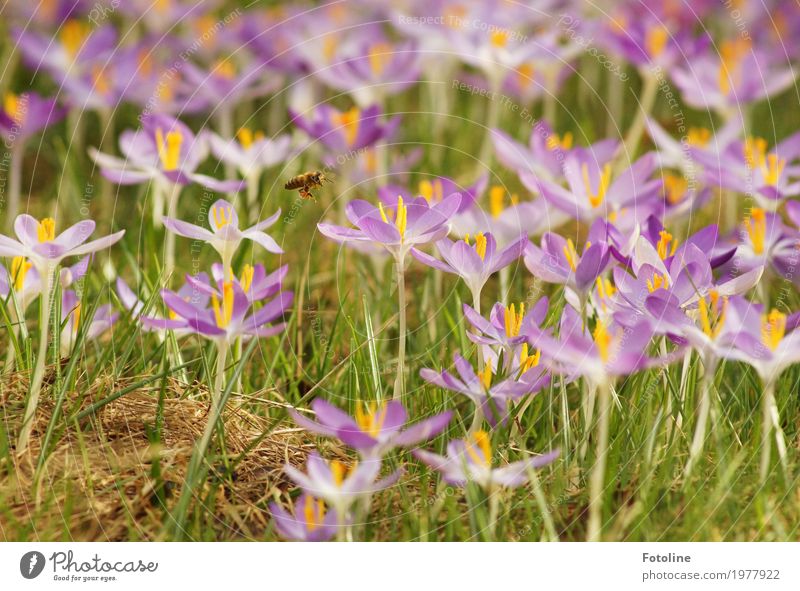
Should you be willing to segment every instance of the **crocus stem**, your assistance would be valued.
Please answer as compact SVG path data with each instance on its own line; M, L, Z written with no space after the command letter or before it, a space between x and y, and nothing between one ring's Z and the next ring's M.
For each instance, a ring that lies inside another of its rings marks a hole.
M484 416L483 408L480 404L476 404L475 413L474 411L473 420L469 430L469 435L473 434L480 430L483 424Z
M41 391L43 380L49 341L49 328L52 305L52 299L53 277L56 269L48 267L40 270L42 294L40 298L40 331L39 347L35 367L30 386L29 394L17 446L17 453L26 452L30 437Z
M226 140L231 140L234 135L234 115L232 106L221 105L218 110L217 117L217 123L220 135ZM224 167L225 179L233 179L235 175L235 165L229 162L224 162ZM229 200L234 201L236 194L228 194Z
M165 239L166 240L165 249L165 274L164 279L166 284L169 280L174 270L175 264L175 242L176 236L173 232L167 231ZM168 217L176 220L177 214L177 207L180 191L180 185L174 184L169 188Z
M212 393L212 405L216 408L221 394L225 379L225 373L229 343L225 340L217 344L217 359L214 386Z
M502 268L499 272L500 292L500 300L505 307L508 303L509 295L509 283L511 267L510 266Z
M13 227L13 223L19 212L21 189L22 166L24 157L24 149L21 141L20 144L14 147L11 152L10 159L8 203L6 214L6 233L9 235Z
M473 307L479 316L480 314L480 308L481 304L480 300L481 296L481 289L476 289L472 291ZM481 373L484 369L484 363L483 348L479 343L477 346L477 351L478 369ZM474 330L477 332L477 329Z
M692 470L704 446L706 436L706 432L711 402L711 389L716 367L716 363L708 362L704 364L704 371L701 383L701 396L698 410L697 421L688 459L684 472L684 483L688 482Z
M545 92L543 101L543 116L545 121L554 129L556 128L557 109L558 103L557 93L558 71L556 67L546 68L545 74Z
M489 530L492 541L496 540L496 531L501 499L501 491L496 486L490 485L487 491L489 508Z
M398 256L396 263L396 276L398 293L399 313L399 333L398 337L399 341L398 350L397 373L394 387L393 400L400 400L404 393L404 373L406 342L406 300L404 274L404 256Z
M780 425L778 409L775 399L774 386L774 379L766 380L762 397L762 423L761 446L760 479L763 487L769 472L771 453L771 437L773 429L775 430L776 443L784 473L787 471L786 458L786 446L783 431Z
M598 433L596 458L590 478L590 497L588 530L587 541L600 541L602 528L602 514L609 436L610 415L612 411L610 384L606 379L598 387L598 400L599 406L597 420L597 429Z
M614 171L615 176L621 172L625 167L628 160L634 160L645 126L646 120L653 108L657 94L659 77L651 73L645 73L643 79L643 85L639 109L634 120L625 137L619 153Z

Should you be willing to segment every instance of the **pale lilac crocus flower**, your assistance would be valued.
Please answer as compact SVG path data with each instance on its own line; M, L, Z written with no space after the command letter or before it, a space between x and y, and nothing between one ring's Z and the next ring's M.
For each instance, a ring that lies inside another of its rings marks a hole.
M416 445L438 435L448 424L452 416L452 411L447 411L407 426L407 414L403 404L397 401L365 403L357 403L355 415L351 415L322 399L317 397L311 405L316 417L315 421L292 409L289 412L296 424L310 432L329 437L336 437L345 444L355 449L365 458L381 458L395 448L405 448Z
M303 493L294 502L290 511L285 510L278 502L270 502L269 509L275 529L280 536L286 540L304 542L321 542L328 541L336 535L338 526L340 527L338 514L334 511L327 511L326 502L307 493Z
M418 449L413 452L414 456L428 466L441 473L447 483L457 486L464 486L469 482L474 482L489 493L497 487L517 488L527 483L529 479L529 471L546 466L555 460L560 452L555 450L542 455L507 464L494 469L493 453L489 434L482 430L474 433L468 438L451 441L447 447L447 455L443 456L424 450Z
M292 155L291 135L281 135L274 138L267 138L263 133L243 127L238 130L235 138L226 139L212 132L207 135L211 151L216 158L228 165L235 166L243 178L247 180L247 208L252 212L251 219L257 215L259 207L258 203L260 180L264 171L284 162Z
M397 198L396 209L387 211L381 202L377 207L363 200L352 200L345 208L347 217L357 228L347 228L327 223L318 224L319 231L327 237L340 243L359 242L379 245L391 254L395 261L399 303L399 329L398 370L393 397L398 400L402 395L404 387L404 376L406 329L406 303L404 266L407 254L413 248L444 238L449 232L449 219L458 209L461 199L460 194L453 194L434 204L430 204L423 198L418 198L406 204L401 196Z
M350 522L351 509L355 503L368 499L375 493L392 486L402 475L402 468L382 479L377 480L381 467L381 459L367 459L349 467L339 460L325 461L314 451L308 457L306 465L307 469L305 473L287 463L283 471L307 494L325 501L336 513L340 523Z
M103 304L97 308L86 326L87 321L84 316L83 304L79 299L75 291L71 290L62 291L61 314L62 328L60 338L60 354L62 358L68 357L75 345L80 329L84 336L84 342L94 340L111 328L118 319L119 315L110 304Z
M138 319L144 314L151 318L158 320L164 320L164 318L155 315L153 311L147 309L147 306L120 276L116 281L116 292L123 307L133 319ZM210 294L202 290L197 289L194 284L187 281L176 293L185 301L193 304L202 309L207 307L210 301ZM169 330L177 337L193 334L185 320L178 324L171 323ZM142 329L147 331L152 330L163 335L167 329L159 328L142 323ZM209 281L207 273L201 272L194 279L200 283L208 285ZM170 313L170 320L179 320L176 314Z
M473 237L465 236L463 240L452 241L447 237L436 242L437 249L443 260L438 259L418 249L412 249L411 254L423 264L443 272L457 275L465 282L472 296L475 309L480 311L480 297L484 286L492 275L508 266L522 255L528 243L527 237L522 236L501 250L497 248L495 240L491 233L484 234L478 233ZM472 237L475 244L469 244Z
M53 285L55 274L62 260L68 257L90 254L109 247L122 238L125 230L86 243L95 228L95 222L91 220L84 220L73 225L59 235L55 234L55 219L48 218L38 221L25 213L16 218L14 226L18 241L0 234L0 257L21 257L28 260L36 270L40 279L42 297L40 301L40 339L37 360L31 380L30 391L17 447L18 452L26 451L41 390L50 334L50 324Z
M523 360L523 372L521 376L507 377L493 384L494 370L493 363L487 363L481 372L476 373L471 364L459 354L454 354L454 364L458 377L445 370L440 372L427 368L420 369L420 376L426 381L441 388L464 395L474 403L475 407L471 432L477 431L485 418L492 427L506 421L509 413L508 402L514 400L518 400L526 395L535 394L549 383L549 377L534 369L538 364L539 357L537 353Z
M212 246L221 257L224 272L229 273L232 259L243 240L250 240L258 244L271 253L282 254L282 250L275 240L263 231L275 223L280 216L280 210L268 218L244 230L239 230L239 219L233 205L222 198L213 204L209 210L208 218L210 230L201 227L194 224L169 217L163 219L164 226L169 231L183 237L205 242Z

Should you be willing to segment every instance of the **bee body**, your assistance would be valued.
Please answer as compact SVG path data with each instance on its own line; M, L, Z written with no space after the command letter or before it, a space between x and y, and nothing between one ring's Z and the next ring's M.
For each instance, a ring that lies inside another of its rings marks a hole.
M301 198L308 199L315 199L310 190L323 186L328 180L324 172L318 171L309 171L292 178L287 181L284 187L287 190L299 190Z

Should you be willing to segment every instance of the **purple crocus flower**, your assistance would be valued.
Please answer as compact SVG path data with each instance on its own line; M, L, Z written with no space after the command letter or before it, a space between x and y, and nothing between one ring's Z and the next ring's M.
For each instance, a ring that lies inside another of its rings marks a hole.
M508 306L498 302L492 307L488 321L478 311L466 304L462 305L464 316L474 330L467 332L468 339L477 344L502 349L509 352L518 345L527 341L527 336L533 328L539 328L547 316L549 301L548 297L543 297L527 310L524 303L520 303L519 308L512 304Z
M527 371L520 379L508 378L493 384L493 364L487 363L480 374L476 373L471 364L459 354L454 354L454 364L459 378L444 370L440 372L424 367L419 374L424 380L441 388L462 394L470 399L476 406L476 417L472 424L477 428L484 416L492 427L504 421L508 418L508 400L517 400L526 395L536 393L549 383L549 376L544 376L538 371Z
M643 220L650 215L660 212L662 205L658 198L662 187L661 179L650 179L655 169L656 159L652 153L642 157L612 181L612 168L610 162L601 166L591 155L574 153L566 156L563 167L568 189L553 182L524 171L520 173L520 179L530 189L538 192L553 205L579 221L590 223L597 219L607 219L622 227L628 228L633 226L637 220Z
M400 122L400 117L396 116L384 122L381 109L377 104L361 110L355 107L342 112L327 104L322 104L315 108L309 117L290 109L290 115L294 123L313 139L321 142L326 148L339 154L344 154L374 145L381 141L392 137Z
M260 132L243 127L238 130L235 138L226 139L212 132L208 133L207 137L211 151L215 157L225 163L234 165L245 179L258 179L262 172L284 162L292 155L291 136L287 134L269 138Z
M446 197L440 202L430 204L423 198L416 198L407 204L399 197L394 211L385 209L382 203L377 207L366 201L353 199L346 207L346 213L349 220L356 228L352 229L325 223L318 224L319 231L327 237L338 242L346 243L351 241L375 243L383 247L399 261L403 261L407 253L413 248L439 240L446 236L449 230L448 220L458 209L461 198L457 193Z
M711 46L704 52L693 56L689 63L671 70L672 79L681 92L684 102L692 107L704 110L713 109L727 117L739 111L743 106L780 93L792 84L796 75L791 67L782 65L779 55L772 55L753 45L751 40L744 37L721 42L718 48ZM753 76L752 72L759 72L758 76Z
M41 295L42 285L39 273L33 265L23 257L17 256L12 259L9 269L0 263L0 298L9 298L12 292L21 312L25 312L32 302ZM64 290L87 273L90 257L86 256L70 267L62 268L59 275L59 283Z
M590 230L587 243L582 253L578 252L572 240L550 232L544 234L541 241L541 248L529 242L524 255L524 262L531 273L536 277L546 282L566 285L577 296L580 301L584 302L588 291L600 275L605 271L610 259L610 250L607 243L607 225L598 219Z
M505 188L499 185L490 187L488 192L489 202L485 209L476 203L453 217L451 233L459 236L476 234L482 231L492 233L499 247L504 247L523 235L530 237L539 236L545 231L561 225L569 219L567 215L553 207L544 199L520 202L516 193L508 196Z
M584 321L574 309L568 306L564 308L558 338L543 330L532 330L528 341L541 352L541 363L555 373L570 377L585 376L595 387L608 383L611 378L630 374L640 369L651 366L662 361L647 357L646 351L653 333L648 322L642 321L631 328L614 323L598 320L594 329L590 332Z
M784 223L778 214L768 212L760 208L752 207L743 223L730 238L730 242L737 246L735 255L721 269L727 276L735 276L756 268L773 269L780 276L794 278L793 270L797 263L800 244L800 233Z
M312 452L307 459L307 472L305 473L288 464L284 468L284 472L306 493L323 500L336 511L340 523L347 521L349 511L354 503L394 484L400 477L402 473L401 469L382 479L376 481L381 469L381 460L376 458L361 461L349 468L343 463L337 460L326 462L316 452Z
M0 234L0 257L22 257L30 261L38 272L40 277L50 277L62 260L68 257L90 254L109 247L121 239L125 232L124 230L89 242L85 242L95 229L95 222L91 220L84 220L73 225L59 235L55 235L55 219L45 218L39 221L27 214L21 214L15 219L14 228L18 241Z
M32 136L46 128L59 122L65 116L66 110L57 106L55 99L43 97L37 93L31 91L16 95L8 92L4 98L0 112L0 133L8 145L22 144Z
M197 168L208 156L208 147L203 137L196 137L186 125L174 118L164 115L149 115L142 118L142 128L136 131L126 130L120 136L119 146L124 158L117 157L102 153L92 148L90 154L94 161L100 166L103 176L115 183L123 185L138 184L152 180L156 180L166 184L186 185L193 182L212 190L222 192L237 192L244 186L244 182L235 180L223 181L195 172Z
M486 188L488 181L488 175L482 175L470 186L462 186L451 179L446 177L433 177L420 180L416 194L412 189L395 185L386 185L378 189L378 197L385 206L395 207L399 195L407 202L412 201L414 197L419 196L424 198L431 204L440 202L450 195L458 194L462 197L457 213L461 213L472 207L479 195L483 193Z
M71 78L78 78L91 71L93 67L103 65L115 51L118 41L114 26L106 25L93 29L89 23L81 19L70 19L62 24L56 36L46 33L42 33L26 28L14 28L12 34L26 64L36 71L44 69L60 84Z
M491 137L498 160L506 167L520 174L524 172L545 180L556 183L564 179L565 173L565 159L572 154L578 155L581 160L591 159L601 168L612 161L619 145L618 141L611 139L602 140L588 147L573 147L573 133L568 132L560 136L554 132L549 124L540 120L532 130L527 147L518 142L506 133L498 129L491 129Z
M223 262L224 269L229 269L234 255L242 241L246 239L255 242L271 253L282 254L282 250L275 240L263 231L275 223L280 216L280 210L268 218L244 230L240 230L238 216L233 205L221 198L211 206L208 215L210 230L201 227L190 223L168 217L163 218L164 226L171 232L184 237L205 242L211 245L219 254Z
M407 413L402 404L396 401L357 405L354 417L322 399L316 398L311 405L316 415L317 421L309 419L295 410L288 411L296 423L308 431L329 437L336 437L345 444L359 451L362 456L369 458L383 457L394 448L400 447L404 448L416 445L438 435L448 424L452 416L452 411L447 411L406 427Z
M708 183L740 193L755 196L759 206L770 211L775 211L785 199L800 196L800 182L798 170L800 163L800 131L775 145L771 150L767 150L767 142L762 138L749 138L744 141L731 142L724 150L717 154L702 150L693 150L692 156L704 166Z
M265 338L278 334L286 328L284 323L272 324L281 319L293 301L293 292L282 292L257 310L252 307L253 301L247 294L241 282L228 280L223 283L221 291L214 290L211 294L211 308L203 307L187 301L178 294L165 288L161 293L163 301L171 313L168 319L140 316L140 321L149 328L165 330L186 328L199 335L221 344L229 344L240 338L247 339L252 337Z
M338 51L331 66L321 68L315 71L316 77L332 88L349 93L355 102L363 108L375 104L383 104L387 97L401 92L416 82L420 75L419 55L416 45L413 41L403 41L394 43L384 38L373 38L355 47L351 55L344 55Z
M328 541L336 535L339 522L336 512L327 511L325 501L303 492L293 504L290 512L274 501L269 504L269 510L277 533L285 540L305 542L321 542Z
M86 321L82 314L83 306L75 291L65 289L62 293L61 312L61 322L62 326L60 340L60 353L62 358L67 357L74 347L78 335L79 329L84 331L84 342L94 340L111 328L119 317L119 313L114 311L110 304L105 304L98 307L89 321L89 325L84 327Z
M451 441L447 447L447 455L443 456L420 449L413 452L416 458L440 473L447 483L457 486L464 486L469 482L474 482L487 491L493 491L496 487L517 488L528 482L530 470L538 469L554 461L560 452L555 450L543 455L507 464L498 468L493 468L493 456L489 434L480 429L468 438Z
M474 236L474 245L470 244L470 236L454 242L447 238L443 238L435 243L443 261L431 256L417 249L412 249L411 253L418 260L424 264L440 271L457 275L465 282L473 296L476 306L479 302L481 291L491 275L506 267L521 256L529 243L526 236L520 237L502 250L498 250L495 240L491 233L484 234L479 233Z

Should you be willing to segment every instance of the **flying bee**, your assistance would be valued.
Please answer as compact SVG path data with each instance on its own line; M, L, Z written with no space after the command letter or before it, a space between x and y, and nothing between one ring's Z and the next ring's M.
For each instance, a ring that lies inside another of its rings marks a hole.
M300 197L304 199L312 199L316 200L310 190L318 188L331 180L324 172L318 171L309 171L292 178L287 181L285 185L285 189L290 190L299 190Z

